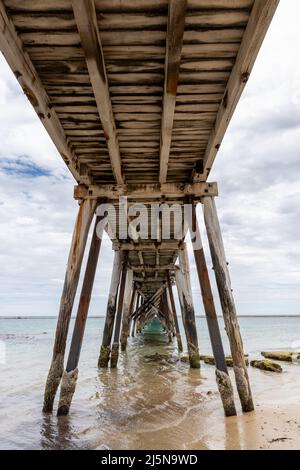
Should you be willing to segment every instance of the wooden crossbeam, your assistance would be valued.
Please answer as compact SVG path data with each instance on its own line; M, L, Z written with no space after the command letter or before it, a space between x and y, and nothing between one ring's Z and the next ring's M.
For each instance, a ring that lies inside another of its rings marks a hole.
M159 179L160 183L165 183L167 178L168 165L172 136L173 123L175 110L178 81L184 30L185 28L185 17L187 2L186 0L173 0L169 2L168 22L166 46L165 69L164 91L163 102L163 108L161 130L160 157L160 170Z
M202 183L182 184L173 183L155 184L138 184L116 185L103 185L99 186L93 185L88 186L84 185L75 186L74 191L74 199L97 199L101 198L114 200L124 196L136 199L160 199L164 197L167 198L182 198L186 196L202 197L207 196L218 196L218 188L217 183L210 183L200 182Z
M148 288L150 283L152 288L152 286L156 286L158 285L162 282L161 279L160 279L153 277L148 277L144 279L145 278L133 277L134 281L139 283L142 285L146 284Z
M51 105L50 99L29 56L24 50L24 46L17 33L13 24L7 15L3 2L1 0L0 5L0 49L26 95L45 128L70 171L76 180L80 183L90 184L92 182L88 175L80 175L79 165L76 156L69 145L64 130L58 117L54 109Z
M139 316L144 310L148 308L150 304L154 303L157 298L160 297L160 296L162 292L166 287L166 285L161 285L154 294L150 297L133 313L132 317L135 318Z
M136 244L128 242L123 242L113 241L112 246L113 250L118 251L118 250L125 251L135 251L150 252L154 252L158 249L160 252L167 251L173 251L177 250L182 242L175 240L170 240L159 243L153 242L145 241Z
M177 267L172 264L162 265L150 266L152 265L147 265L143 264L145 265L139 266L130 265L130 268L135 272L141 273L146 272L148 273L164 271L173 271L179 268L177 268Z
M163 317L163 314L161 310L152 302L150 302L150 307L154 310L155 314L159 315L159 316ZM147 300L145 295L144 294L141 290L138 290L138 291L142 297L146 300ZM160 300L159 298L158 300Z
M122 172L120 152L109 91L103 52L100 37L94 0L72 0L72 4L75 18L88 69L93 90L108 149L113 173L118 184L124 184Z
M219 108L214 127L210 136L204 156L204 169L203 174L194 174L194 181L205 181L209 174L225 134L238 102L250 75L258 53L280 0L255 0L248 23L242 41L235 64L230 76L224 96Z

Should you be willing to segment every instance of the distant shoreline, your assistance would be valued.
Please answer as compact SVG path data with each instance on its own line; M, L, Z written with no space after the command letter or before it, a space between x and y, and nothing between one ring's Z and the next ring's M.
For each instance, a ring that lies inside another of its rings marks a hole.
M300 318L300 315L238 315L238 318ZM1 316L0 314L0 320L5 319L15 319L13 320L20 319L56 319L59 317L55 316ZM92 319L105 318L105 316L89 316L88 318ZM207 318L203 315L196 315L196 318ZM219 314L218 318L222 319L223 317ZM77 317L71 317L71 319L75 319ZM181 318L180 314L179 316L178 314L179 318Z

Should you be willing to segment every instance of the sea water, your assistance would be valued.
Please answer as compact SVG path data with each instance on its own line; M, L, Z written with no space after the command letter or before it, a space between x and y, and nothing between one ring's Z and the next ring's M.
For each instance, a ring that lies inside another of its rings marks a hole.
M129 449L190 448L193 442L210 425L207 421L213 415L218 419L222 419L222 408L217 394L214 376L214 368L206 365L202 366L201 371L191 370L186 363L178 361L176 338L172 343L161 333L130 338L126 353L121 353L117 370L97 370L97 363L104 322L104 318L88 318L79 366L79 378L69 416L57 418L55 414L45 415L41 412L44 387L52 352L56 322L56 318L28 318L14 319L0 318L0 449L31 449L114 448ZM260 351L275 349L300 349L300 317L243 317L239 319L245 351L252 358L260 358ZM196 317L201 354L212 354L205 318ZM157 352L173 356L175 360L171 364L152 363L144 358ZM230 353L222 319L220 319L220 326L224 342L225 352ZM255 370L253 380L260 376L263 372ZM190 426L192 416L195 421L195 426ZM74 319L69 327L72 332Z

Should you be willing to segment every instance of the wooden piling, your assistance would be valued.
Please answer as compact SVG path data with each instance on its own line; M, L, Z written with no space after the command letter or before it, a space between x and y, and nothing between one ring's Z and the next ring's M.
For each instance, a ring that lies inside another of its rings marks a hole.
M193 368L200 368L200 363L198 341L195 318L190 280L189 264L186 246L185 245L179 249L179 258L180 270L175 270L175 275L182 315L183 323L185 331L189 356L190 366Z
M133 319L132 324L131 337L135 337L136 325L136 319Z
M133 325L133 321L132 316L135 310L136 303L138 294L137 292L137 288L135 283L133 283L133 290L132 294L135 296L131 297L129 313L128 331L127 338L127 340L129 336L131 336L132 327Z
M122 265L122 257L120 251L115 251L112 273L107 305L105 323L103 331L103 335L98 362L98 368L107 368L110 357L111 349L111 343L113 332L114 323L116 310L117 299L121 273Z
M137 291L136 298L136 302L134 311L131 314L131 321L132 325L131 334L132 337L135 337L136 325L136 318L134 318L134 314L136 310L138 310L140 303L140 298L141 298L139 293Z
M126 283L127 271L128 270L127 266L128 252L123 252L122 261L122 269L120 286L116 318L114 334L114 338L112 346L111 353L110 364L111 368L115 368L117 366L119 354L119 346L120 332L122 317L124 297Z
M162 315L162 319L164 320L166 327L166 331L170 344L172 341L172 324L170 318L169 310L168 308L166 294L166 290L164 290L161 295L159 307L159 311L160 311Z
M223 313L226 330L229 339L237 387L243 411L249 412L254 410L250 384L245 360L242 340L238 323L236 309L232 291L231 284L219 222L214 199L210 197L204 197L202 201L203 205L204 217L209 243L214 270Z
M179 354L180 353L184 352L183 351L182 341L179 324L177 316L176 308L174 299L172 286L170 276L168 272L167 277L167 279L168 291L170 303L171 310L173 314L174 323L175 327L175 331L177 340Z
M86 269L81 292L70 348L66 369L63 374L62 378L58 410L57 415L64 415L68 414L74 392L76 385L78 373L78 365L81 348L90 302L99 255L101 244L101 240L97 235L97 225L100 220L100 217L96 217L95 225L92 237Z
M193 251L202 297L209 333L211 344L216 366L216 380L226 416L231 416L236 415L233 390L227 367L217 316L209 276L199 228L196 215L196 205L192 202L192 219L189 225L191 235L193 244Z
M171 342L173 338L175 335L175 329L174 320L172 312L170 308L170 304L168 296L168 289L166 288L163 293L162 295L164 300L165 308L168 320L169 330L169 341Z
M133 285L133 272L130 268L127 271L127 277L125 290L124 297L124 303L123 310L122 325L120 341L121 345L121 350L125 352L127 345L127 341L129 334L130 318L130 314L133 307L134 299L135 299L136 291Z
M97 200L82 200L80 205L74 229L69 255L66 272L63 290L61 298L60 307L58 318L52 359L45 387L43 412L51 412L53 409L53 402L63 373L66 342L71 315L78 284L83 257L90 225L97 205Z

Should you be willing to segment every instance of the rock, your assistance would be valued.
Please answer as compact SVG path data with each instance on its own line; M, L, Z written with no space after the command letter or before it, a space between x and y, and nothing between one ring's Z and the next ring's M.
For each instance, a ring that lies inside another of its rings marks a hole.
M167 363L170 364L174 364L176 361L176 359L170 356L163 354L156 353L152 355L148 355L144 356L144 359L148 362L153 362L165 364Z
M189 363L189 358L188 354L185 354L180 357L180 361L184 363Z
M200 356L200 360L201 360L205 361L203 362L210 365L215 365L215 360L213 356L201 355ZM233 360L231 356L227 356L225 359L226 359L226 363L228 367L233 367ZM249 366L249 362L248 357L249 356L245 355L245 361L247 366Z
M224 359L226 359L226 363L228 367L233 367L233 360L231 356L228 356ZM250 366L249 365L248 355L245 355L245 360L246 366Z
M201 358L204 362L205 363L211 365L215 365L215 362L214 357L210 356L200 356L200 360Z
M233 367L233 361L232 357L227 357L225 358L226 362L226 365L229 367ZM246 363L246 365L249 365L248 360L247 358Z
M282 361L287 362L299 362L300 360L300 353L295 353L291 351L271 351L269 352L261 352L262 356L269 359Z
M250 362L250 365L255 368L261 369L261 370L279 373L283 372L282 371L282 367L278 364L267 359L263 360L254 360Z

